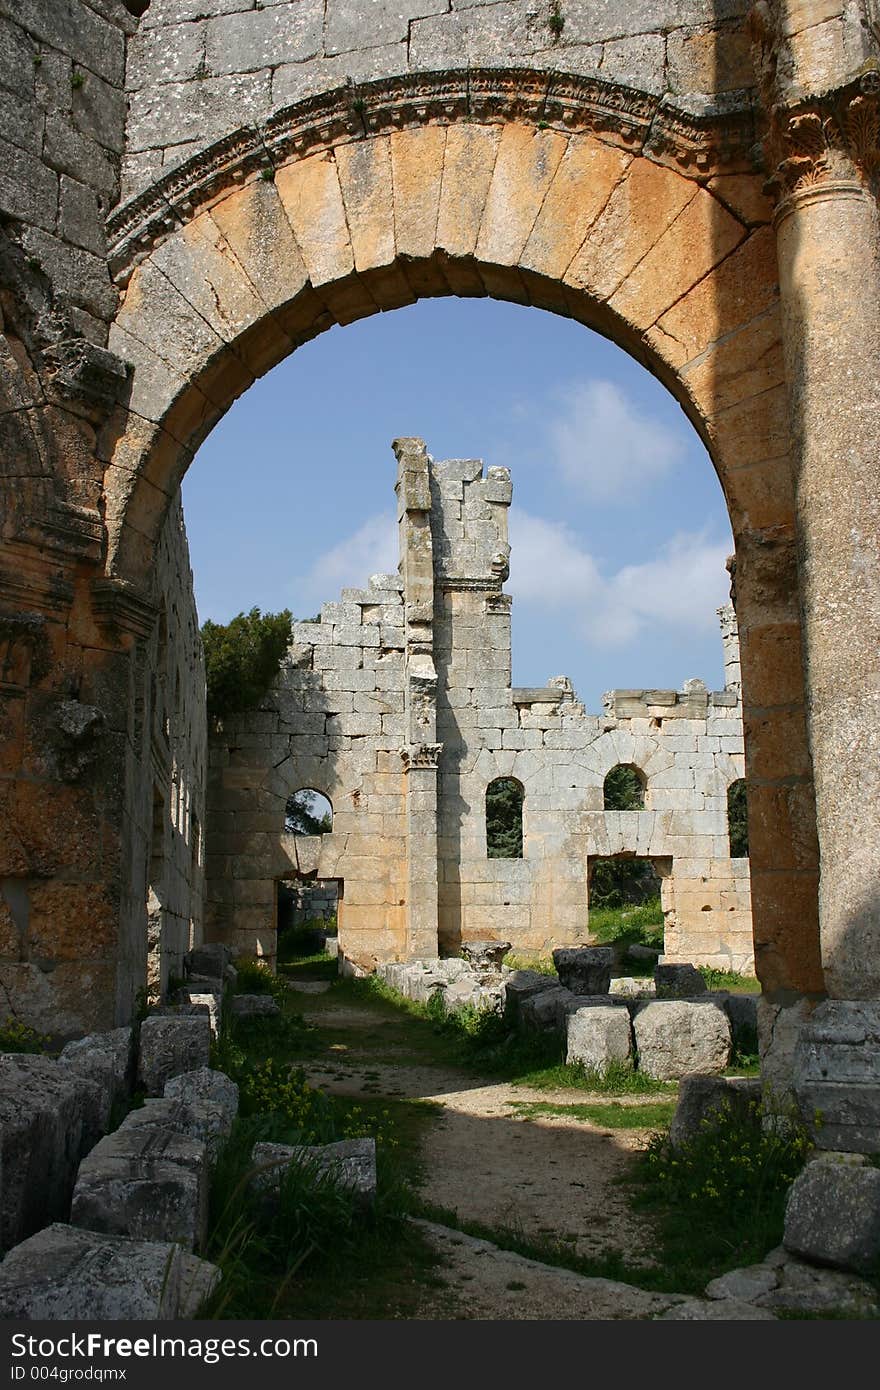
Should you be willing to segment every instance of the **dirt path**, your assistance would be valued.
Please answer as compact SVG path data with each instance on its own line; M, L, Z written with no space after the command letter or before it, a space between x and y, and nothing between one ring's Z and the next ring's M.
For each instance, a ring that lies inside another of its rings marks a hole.
M297 1001L305 1015L333 1037L328 1053L305 1066L311 1081L327 1090L349 1096L416 1098L435 1102L441 1112L423 1140L424 1199L454 1213L460 1221L478 1222L487 1227L512 1229L530 1240L562 1243L581 1256L619 1252L631 1263L651 1263L651 1229L646 1220L632 1215L619 1182L635 1150L645 1146L646 1130L613 1130L568 1116L524 1116L519 1106L536 1100L567 1105L608 1099L568 1090L552 1092L476 1078L413 1054L395 1021L379 1011L310 992ZM604 1280L587 1280L528 1260L513 1269L520 1257L442 1227L424 1226L440 1257L464 1318L651 1317L674 1301ZM425 1317L450 1317L448 1297L441 1312L426 1308ZM629 1104L644 1103L644 1097L633 1097Z

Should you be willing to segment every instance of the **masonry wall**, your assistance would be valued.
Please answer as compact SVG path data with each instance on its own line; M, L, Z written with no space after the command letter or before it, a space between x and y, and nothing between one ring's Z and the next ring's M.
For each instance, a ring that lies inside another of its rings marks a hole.
M291 0L257 8L248 0L153 0L129 45L126 80L131 105L122 197L134 196L163 173L243 126L258 126L279 110L332 89L410 73L460 67L524 66L541 71L563 71L631 85L646 93L668 92L700 108L699 93L723 93L728 106L746 101L754 81L744 20L750 0L641 0L636 5L619 0L567 0L560 8L562 28L555 27L550 5L526 0L325 0Z
M510 599L502 589L508 570L507 513L512 493L509 472L471 460L433 461L424 453L425 496L400 507L403 579L381 575L322 608L319 623L296 624L288 661L259 711L228 719L212 738L209 790L209 932L258 954L273 956L275 881L298 872L343 880L339 917L340 952L363 967L417 953L412 925L414 859L433 853L436 868L434 949L453 954L467 941L505 938L521 949L542 950L590 941L588 880L596 856L635 855L654 860L661 873L667 955L730 969L753 969L748 862L729 858L727 787L745 774L734 615L723 609L729 687L713 694L695 680L683 691L612 691L602 716L588 715L564 676L531 691L511 687ZM524 789L524 848L521 860L487 857L485 789L497 777L514 777ZM325 794L334 808L333 833L313 838L283 834L285 800L304 786ZM644 811L604 812L602 783L611 768L621 763L637 766L646 784ZM413 732L413 672L431 725L423 745ZM411 783L413 771L427 777L436 766L436 795ZM400 476L419 467L413 450L401 462ZM425 607L425 566L429 561L432 596Z

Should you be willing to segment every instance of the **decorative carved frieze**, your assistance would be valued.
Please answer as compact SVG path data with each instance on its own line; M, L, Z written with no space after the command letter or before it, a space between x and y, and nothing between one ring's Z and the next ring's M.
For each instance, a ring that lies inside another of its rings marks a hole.
M107 223L111 270L119 283L125 283L134 266L164 237L230 188L284 163L340 143L410 126L457 121L524 121L569 132L590 131L603 139L700 175L724 167L750 168L755 137L752 110L743 104L730 110L715 107L698 114L676 107L668 100L597 78L519 68L465 70L412 73L359 85L351 83L300 102L273 115L261 129L241 127L184 162L113 212Z

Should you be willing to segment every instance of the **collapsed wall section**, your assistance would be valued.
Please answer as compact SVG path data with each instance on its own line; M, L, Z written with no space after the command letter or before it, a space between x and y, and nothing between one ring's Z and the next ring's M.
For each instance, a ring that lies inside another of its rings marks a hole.
M679 691L615 691L598 717L586 713L565 676L530 690L512 687L507 518L512 492L509 471L472 460L433 461L419 439L396 440L401 577L376 576L366 590L347 590L312 623L296 623L287 662L259 710L230 717L213 733L209 782L209 933L258 955L274 956L277 881L295 877L339 882L339 952L364 969L382 960L455 953L467 942L494 938L536 951L590 941L589 877L597 857L638 857L651 860L660 874L667 955L727 969L753 968L748 861L730 859L727 789L745 774L734 614L722 609L729 689L712 693L698 680ZM513 857L493 857L487 842L487 789L498 779L513 779L522 793L522 850ZM332 833L310 838L284 833L285 800L303 787L325 794L334 808ZM636 769L644 786L644 809L620 812L604 809L605 776L620 763Z

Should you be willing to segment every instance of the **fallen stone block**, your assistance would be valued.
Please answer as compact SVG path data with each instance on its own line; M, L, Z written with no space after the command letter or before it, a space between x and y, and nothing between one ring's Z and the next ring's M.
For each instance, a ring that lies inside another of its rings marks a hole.
M188 1072L182 1073L170 1079L165 1085L164 1094L166 1098L182 1100L188 1102L203 1100L222 1105L225 1109L231 1121L237 1116L239 1105L239 1089L237 1084L223 1072L205 1067Z
M803 1118L817 1146L824 1149L880 1154L880 1002L829 1000L818 1006L803 1025L794 1049L793 1087Z
M206 1013L188 1017L149 1017L141 1023L139 1044L138 1077L147 1095L158 1096L163 1094L165 1083L173 1076L209 1065L211 1037L210 1019Z
M269 1192L278 1191L285 1174L293 1164L313 1171L319 1176L327 1176L340 1186L354 1192L363 1205L371 1205L376 1199L376 1147L373 1137L341 1141L321 1146L290 1146L272 1143L258 1143L253 1147L252 1160L257 1171L254 1176L254 1184L258 1189Z
M448 981L445 975L418 969L409 972L404 978L404 993L406 997L417 1003L427 1004L434 995L445 991Z
M538 972L527 970L517 970L503 977L502 983L505 1017L510 1024L515 1026L518 1022L521 1007L525 1000L540 992L554 988L559 988L558 978Z
M71 1067L37 1055L0 1054L0 1248L8 1249L50 1221L66 1218L80 1160L96 1143L104 1131L111 1095L105 1083L86 1078Z
M656 987L653 980L642 977L627 977L623 976L610 979L609 994L613 997L628 999L648 999L656 996Z
M462 942L461 949L462 957L469 962L478 970L499 971L504 957L511 949L511 943L506 941L477 940L479 941Z
M873 1272L880 1261L880 1171L872 1167L830 1162L809 1162L792 1185L786 1207L783 1243L787 1251L810 1262L863 1274Z
M681 999L707 994L707 987L704 977L696 967L691 964L675 963L658 963L654 971L657 999Z
M194 947L184 958L184 966L189 976L206 976L222 980L227 967L232 966L232 953L229 947L222 943L213 942Z
M338 958L338 937L334 936L329 936L325 940L324 947L325 954L332 958Z
M218 1037L222 1019L223 995L222 991L204 989L200 986L187 985L178 992L177 998L180 1003L195 1008L207 1009L211 1024L211 1030L214 1037Z
M202 1247L207 1226L207 1170L205 1143L176 1132L144 1126L123 1128L102 1140L81 1164L71 1204L71 1225L137 1239L179 1242L191 1250Z
M578 996L594 996L608 993L612 970L614 965L614 951L609 947L587 947L583 948L561 948L553 951L553 960L561 985Z
M715 1075L683 1075L679 1089L677 1106L670 1126L670 1141L675 1148L695 1138L705 1122L710 1122L715 1118L724 1123L734 1120L748 1121L761 1102L762 1086L760 1078L726 1078Z
M560 1026L560 1020L576 997L567 988L557 985L530 995L520 1003L518 1017L519 1026L526 1030L542 1032L557 1030Z
M467 1007L480 1008L482 991L478 983L467 978L453 981L449 984L444 992L444 1000L447 1010L451 1011Z
M725 992L722 1001L731 1024L733 1047L735 1051L745 1055L758 1053L757 1014L758 995L736 994Z
M566 1063L579 1063L589 1070L604 1073L612 1063L631 1068L633 1064L632 1033L628 1009L622 1006L597 999L588 1003L576 1000L566 1017Z
M187 1315L181 1311L181 1250L174 1244L132 1240L56 1223L49 1226L11 1250L0 1264L0 1319L44 1321L74 1320L92 1323L120 1320L168 1320Z
M697 1073L718 1074L729 1064L731 1051L731 1029L726 1013L717 1003L694 1000L658 1000L634 1006L633 1023L639 1070L659 1080L675 1080Z
M187 1251L179 1250L180 1277L179 1307L177 1317L181 1319L194 1319L199 1316L204 1305L214 1292L222 1280L221 1270L213 1264Z
M775 1320L775 1316L768 1308L762 1308L750 1303L734 1299L710 1300L691 1299L674 1306L662 1314L658 1320L721 1320L725 1321L740 1320Z
M134 1031L130 1026L103 1033L92 1034L67 1043L60 1054L59 1062L90 1079L100 1081L108 1091L111 1102L126 1099L131 1092L134 1078L134 1066L136 1049Z
M240 1019L260 1017L273 1017L279 1015L281 1011L278 1002L270 993L257 993L255 994L246 994L234 995L231 1001L232 1013L235 1018Z
M766 1256L762 1266L772 1268L777 1280L776 1287L755 1297L756 1305L774 1310L822 1316L837 1314L849 1317L877 1319L880 1315L880 1303L875 1285L859 1276L836 1269L815 1267L790 1255L781 1247Z
M172 1098L146 1099L143 1106L129 1112L119 1130L148 1128L173 1131L205 1143L208 1161L214 1161L224 1139L231 1134L233 1119L225 1105L205 1099L184 1100Z
M646 962L655 966L662 952L656 948L638 943L634 943L626 947L625 953L625 957L631 961L636 962Z

